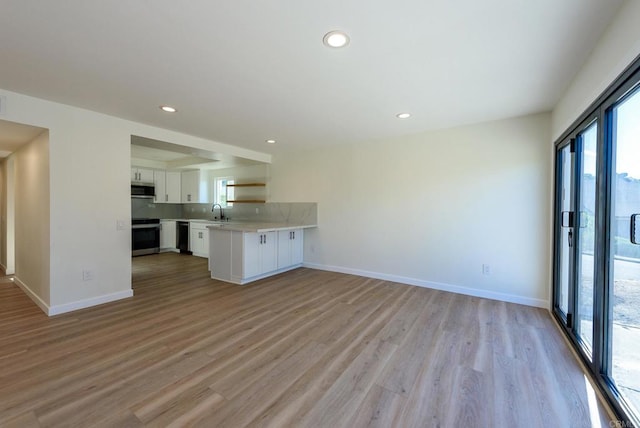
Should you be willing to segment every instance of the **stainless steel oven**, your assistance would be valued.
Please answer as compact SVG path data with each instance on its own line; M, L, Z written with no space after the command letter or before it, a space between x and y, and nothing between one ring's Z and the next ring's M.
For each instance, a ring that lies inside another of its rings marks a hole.
M132 256L136 256L150 254L159 253L160 247L160 219L148 219L132 219Z

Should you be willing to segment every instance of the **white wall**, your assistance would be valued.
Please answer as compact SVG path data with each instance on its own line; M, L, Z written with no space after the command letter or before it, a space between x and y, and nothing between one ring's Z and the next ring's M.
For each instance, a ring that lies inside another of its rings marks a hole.
M7 260L7 238L6 230L7 202L7 158L0 160L0 265L4 271L6 270Z
M15 190L14 186L15 178L15 158L10 156L2 160L0 164L0 173L2 182L0 190L2 192L0 196L0 202L1 206L0 211L0 263L5 271L5 274L10 275L15 273Z
M45 307L50 304L49 271L50 263L49 256L50 252L49 207L49 132L45 131L32 141L24 145L17 151L10 155L15 165L15 278L17 283L33 298Z
M549 115L543 114L416 135L394 140L381 141L355 146L340 146L314 151L275 156L271 167L270 200L294 202L318 201L319 228L305 233L305 261L309 266L361 274L548 308L550 267L550 206ZM491 269L489 277L482 274L482 264L489 264Z
M50 236L49 257L50 262L49 285L50 302L46 312L54 314L131 296L130 222L130 149L131 135L137 135L192 147L208 149L263 162L270 162L269 155L129 121L8 91L0 90L0 95L6 96L6 110L2 119L49 129ZM93 270L94 280L83 281L82 270ZM126 222L125 230L115 230L118 219Z
M552 141L556 140L564 132L640 53L640 1L634 0L627 0L621 7L618 13L601 38L585 63L553 111L552 116Z

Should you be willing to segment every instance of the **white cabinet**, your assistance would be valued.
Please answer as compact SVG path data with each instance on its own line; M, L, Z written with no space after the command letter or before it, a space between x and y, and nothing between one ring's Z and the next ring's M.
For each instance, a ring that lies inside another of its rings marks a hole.
M302 262L302 255L303 233L302 229L291 230L262 232L257 233L235 230L229 230L221 228L209 228L209 266L212 278L238 284L244 284L298 267Z
M160 225L161 225L160 234L160 251L177 251L176 246L176 221L161 220Z
M245 279L273 271L277 269L277 232L265 232L261 233L243 233L243 273L242 278Z
M155 203L181 203L181 173L179 172L166 171L162 170L156 170L154 172L155 200L154 198Z
M131 182L148 183L154 183L154 171L150 169L138 168L131 168Z
M303 229L296 229L294 230L286 230L278 231L277 269L303 264Z
M162 170L154 171L154 184L155 192L154 203L166 203L166 172Z
M166 171L166 195L167 193L166 202L169 203L181 203L181 173L174 171Z
M208 175L206 171L195 170L197 171L188 171L182 172L181 181L181 202L186 203L211 203L209 195L209 184Z
M190 227L189 240L190 250L194 256L205 257L209 257L209 235L206 223L190 221Z

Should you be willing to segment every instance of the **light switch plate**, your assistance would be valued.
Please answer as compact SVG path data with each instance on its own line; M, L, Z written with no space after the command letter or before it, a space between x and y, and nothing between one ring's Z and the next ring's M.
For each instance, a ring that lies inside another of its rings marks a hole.
M5 115L6 113L6 96L0 96L0 115Z

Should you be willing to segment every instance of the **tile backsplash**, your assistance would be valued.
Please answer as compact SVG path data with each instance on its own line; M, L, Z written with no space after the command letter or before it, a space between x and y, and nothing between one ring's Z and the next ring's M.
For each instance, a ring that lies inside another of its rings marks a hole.
M183 209L182 204L155 204L151 199L135 198L131 198L131 218L142 218L179 219L184 217L182 213Z
M259 204L236 204L230 208L224 208L225 216L236 221L286 223L293 223L306 225L317 224L317 203L261 203ZM213 219L213 215L210 204L183 204L183 218ZM218 211L216 208L216 216Z
M287 223L293 223L305 225L317 225L317 203L261 203L259 204L237 204L229 208L224 208L225 216L234 221ZM211 204L156 204L147 199L140 199L132 198L131 212L133 218L187 219L213 219L214 215L211 211Z

